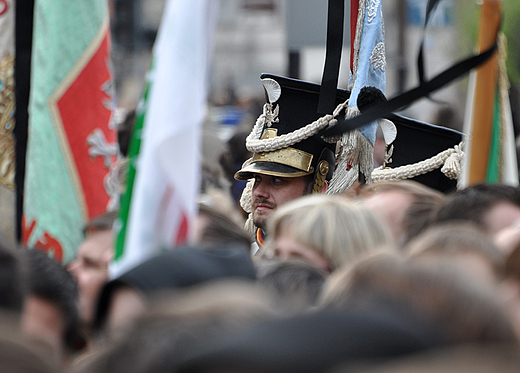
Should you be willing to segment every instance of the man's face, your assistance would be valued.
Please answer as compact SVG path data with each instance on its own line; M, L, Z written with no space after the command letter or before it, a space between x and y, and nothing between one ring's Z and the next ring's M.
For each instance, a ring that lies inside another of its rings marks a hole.
M254 224L260 228L265 229L265 225L268 218L276 207L308 193L308 181L307 177L288 178L256 174L252 195L252 211Z
M113 236L111 230L103 230L93 232L83 241L78 250L76 258L67 268L77 281L79 289L79 305L81 318L88 326L92 321L96 302L101 288L108 279L108 265L112 252Z

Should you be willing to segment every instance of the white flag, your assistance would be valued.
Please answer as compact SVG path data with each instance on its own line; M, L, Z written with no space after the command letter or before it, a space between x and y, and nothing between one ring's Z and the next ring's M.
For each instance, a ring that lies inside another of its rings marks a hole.
M218 2L214 0L169 0L166 6L156 42L154 46L152 66L149 75L148 95L141 104L144 112L144 121L141 133L134 133L141 141L139 153L134 159L135 175L133 186L129 186L131 195L126 222L123 212L117 228L124 226L122 239L117 240L115 259L111 266L111 276L115 277L127 271L162 249L171 248L183 243L190 235L197 211L196 201L200 190L200 130L206 111L206 107L209 58Z

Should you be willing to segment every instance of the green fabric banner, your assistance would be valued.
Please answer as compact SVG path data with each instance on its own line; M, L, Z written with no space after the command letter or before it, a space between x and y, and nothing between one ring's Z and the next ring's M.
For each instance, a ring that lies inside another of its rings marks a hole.
M22 244L46 251L59 262L66 263L74 258L76 249L83 238L82 229L86 222L117 205L117 176L115 161L117 152L116 137L112 122L113 98L113 80L110 61L110 37L107 5L104 0L36 0L35 11L31 71L31 87L29 107L29 120L22 231Z

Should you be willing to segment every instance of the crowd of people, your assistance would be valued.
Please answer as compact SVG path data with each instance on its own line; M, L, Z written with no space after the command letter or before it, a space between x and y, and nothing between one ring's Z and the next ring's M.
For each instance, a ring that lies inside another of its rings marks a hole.
M170 250L152 258L116 279L108 279L108 266L111 258L113 213L104 214L84 227L85 238L74 261L64 267L37 250L2 251L1 301L4 333L0 337L1 364L10 372L65 372L82 373L105 372L338 372L517 371L520 357L520 189L503 185L479 184L445 195L411 180L365 184L357 194L310 194L288 201L267 214L264 245L252 256L251 237L242 227L245 218L231 202L223 210L222 199L232 200L225 190L210 190L201 197L197 235L191 245Z
M238 164L232 177L245 183L239 205L225 186L206 167L203 179L195 231L188 245L165 250L112 279L108 270L113 254L114 211L95 218L84 229L84 239L73 261L64 267L36 249L11 251L0 247L0 305L1 309L0 366L5 372L84 373L240 372L245 373L310 372L516 372L520 363L520 188L497 184L479 184L445 193L414 180L370 181L373 146L361 133L347 134L339 144L324 140L318 126L333 125L334 118L315 113L320 86L268 75L263 80L269 102L246 140L245 163L224 156L227 165ZM349 92L341 91L337 99L342 101Z

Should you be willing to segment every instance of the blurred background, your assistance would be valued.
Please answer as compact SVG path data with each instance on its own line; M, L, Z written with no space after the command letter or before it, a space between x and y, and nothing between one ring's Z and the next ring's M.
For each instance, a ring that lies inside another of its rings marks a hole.
M259 75L265 72L287 76L320 83L325 54L327 0L220 0L220 13L215 37L210 82L208 117L204 127L204 159L216 162L224 144L238 130L248 131L261 111L264 100ZM141 94L153 44L166 0L110 0L112 23L113 53L118 107L124 110L134 110ZM386 33L387 85L386 94L389 98L418 85L416 62L420 40L423 35L424 14L428 0L383 0L383 7ZM474 50L479 15L478 2L474 0L444 0L439 3L425 35L426 75L431 78L462 58L469 56ZM404 110L402 114L420 120L461 130L466 97L467 76L432 95L435 101L424 99ZM508 70L512 86L510 94L516 133L518 135L520 67L520 23L515 21L520 18L520 1L504 1L505 14L503 28L508 40ZM345 32L345 44L339 83L340 88L347 88L349 68L349 31L346 23Z

